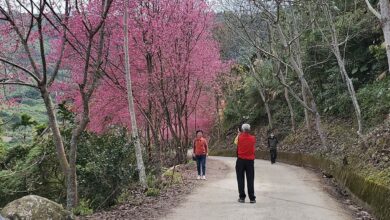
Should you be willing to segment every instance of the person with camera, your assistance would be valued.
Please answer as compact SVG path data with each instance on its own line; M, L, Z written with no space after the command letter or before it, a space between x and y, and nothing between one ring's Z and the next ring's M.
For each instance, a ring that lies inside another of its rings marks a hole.
M256 138L249 133L251 128L249 124L242 124L242 131L239 135L237 139L237 149L236 172L238 186L239 196L238 202L243 203L245 202L246 195L245 192L245 177L246 175L248 194L251 203L256 203L256 197L254 191L254 179L255 175L254 168L255 152L255 148Z

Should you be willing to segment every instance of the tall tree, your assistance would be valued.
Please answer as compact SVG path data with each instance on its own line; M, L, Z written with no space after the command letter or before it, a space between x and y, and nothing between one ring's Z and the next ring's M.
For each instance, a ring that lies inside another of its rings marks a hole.
M4 50L0 60L11 68L13 74L4 73L4 79L0 81L5 85L30 86L39 90L44 101L60 164L66 180L67 194L67 209L74 208L78 202L77 177L76 164L78 143L82 133L86 128L89 122L90 109L89 105L100 75L104 70L100 64L103 56L104 34L104 26L112 1L110 0L92 1L87 4L80 2L71 5L71 1L65 1L64 9L60 8L64 5L57 2L43 1L11 2L7 0L5 5L0 5L0 11L7 23L2 31L6 31L9 27L13 32L5 34L4 38L9 38L9 44L1 44ZM60 131L56 115L55 104L52 99L52 91L67 92L62 90L61 84L58 79L61 70L70 74L80 76L71 84L76 86L80 99L73 99L75 105L80 105L82 110L75 118L68 155L65 150L63 138ZM6 51L13 53L14 57L7 56ZM21 49L17 46L21 43L23 45ZM95 11L93 15L88 11ZM16 35L18 39L12 39ZM28 58L26 63L25 54ZM35 44L39 45L37 50Z
M325 19L325 23L331 39L328 39L328 36L322 28L323 27L319 27L323 36L330 47L332 52L336 58L340 71L341 76L346 85L348 89L349 95L352 101L356 116L356 120L358 125L358 129L357 132L360 137L363 131L362 118L361 113L361 109L358 101L353 83L347 72L345 63L344 58L340 50L340 45L339 38L333 15L329 3L326 1L321 1L321 8L324 14L323 18ZM349 36L348 35L343 44L346 44Z
M256 70L254 65L256 65L250 60L249 59L250 70L252 73L253 78L255 79L257 83L257 87L259 91L260 96L264 104L266 111L266 112L268 119L268 125L269 129L273 130L272 116L269 104L269 100L266 96L265 92L265 88L264 83L261 79L261 78L257 76Z
M380 9L379 13L372 5L369 0L365 0L366 3L368 8L380 21L382 29L385 42L384 42L387 55L388 66L389 74L390 72L390 2L387 0L379 0Z
M144 165L142 153L142 149L140 144L140 140L138 134L138 129L133 97L132 88L132 82L130 72L129 49L128 16L128 12L129 4L128 0L125 0L124 3L124 48L125 62L126 82L127 90L128 108L130 115L131 119L132 139L134 141L136 154L137 164L138 169L139 173L139 180L141 185L145 188L147 187L146 178L145 166Z
M302 22L294 22L286 18L283 13L291 13L292 8L289 6L289 2L279 1L272 2L259 0L251 1L247 3L232 0L231 2L236 3L233 7L233 11L232 15L237 33L254 49L259 53L275 62L276 66L286 66L295 73L301 87L301 97L288 85L281 80L281 84L287 88L290 93L302 106L305 112L305 119L309 132L311 127L310 121L314 120L316 130L320 138L323 148L326 149L326 136L321 124L321 116L314 95L305 75L304 63L303 63L300 40L301 33L307 29L312 22L309 20L302 20ZM257 21L266 31L268 26L268 32L256 32L250 25ZM280 79L280 70L276 70L275 73ZM295 3L293 7L300 7L300 3ZM249 20L248 22L244 21L245 18ZM274 48L269 48L270 44ZM284 11L281 9L290 9ZM269 43L270 40L274 43Z
M129 24L132 29L129 40L129 51L133 54L130 58L135 108L138 110L136 116L142 131L139 136L146 136L149 129L158 155L161 151L160 147L170 146L171 150L165 153L173 152L177 162L184 162L186 158L186 150L189 144L189 138L194 129L194 109L197 108L197 126L201 120L208 123L204 125L210 127L215 116L214 111L208 111L214 106L213 99L202 98L212 96L213 80L218 72L222 71L223 66L219 56L218 46L211 36L213 17L208 5L204 1L195 0L191 1L143 1L142 3L134 2L130 6L141 10L131 10L129 17ZM109 59L114 60L110 74L106 75L103 83L99 86L95 101L95 116L92 121L92 129L96 131L104 131L104 127L108 125L124 125L129 127L131 121L125 120L128 113L124 108L128 109L124 99L127 97L123 66L123 48L117 44L118 40L114 38L110 52ZM120 38L123 34L115 29L113 36ZM153 103L151 111L149 102ZM113 116L113 111L118 113ZM121 47L121 51L116 49Z
M50 93L49 88L56 79L62 60L62 56L66 43L66 37L67 31L66 26L68 22L70 11L70 5L69 1L65 1L64 15L62 24L58 23L53 18L49 18L45 13L48 8L53 6L50 2L44 1L37 3L34 1L30 1L26 4L5 0L5 4L0 4L1 21L5 21L1 23L2 38L3 42L8 42L7 44L3 43L0 45L2 48L0 57L0 61L12 71L6 72L2 72L0 84L12 86L27 86L39 90L45 105L50 127L52 132L57 155L61 168L67 180L71 177L68 174L70 167L65 151L63 139L58 124L56 113ZM45 21L53 23L54 28L61 29L61 31L53 35L60 39L59 46L60 54L54 62L49 63L47 59L47 45L45 42L46 32L44 26Z

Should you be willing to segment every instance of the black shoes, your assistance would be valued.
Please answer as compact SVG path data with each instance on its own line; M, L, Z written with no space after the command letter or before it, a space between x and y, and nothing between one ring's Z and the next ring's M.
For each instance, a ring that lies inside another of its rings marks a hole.
M240 199L239 197L238 202L241 203L245 203L245 199ZM255 202L256 204L256 200L250 200L250 203L254 204Z

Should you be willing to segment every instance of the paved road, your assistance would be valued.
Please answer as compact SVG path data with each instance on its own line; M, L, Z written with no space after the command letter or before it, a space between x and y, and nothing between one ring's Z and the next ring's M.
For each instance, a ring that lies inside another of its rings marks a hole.
M249 204L248 197L245 204L237 203L238 196L235 172L234 168L235 162L235 158L213 157L209 158L221 163L225 163L228 167L225 178L216 178L210 177L205 184L196 189L193 193L188 196L186 201L178 207L172 210L164 219L175 220L204 219L210 219L214 220L218 219L231 220L247 219L254 220L344 220L354 219L350 213L343 209L342 205L323 190L318 176L312 172L299 167L278 163L272 166L268 161L260 160L255 160L255 190L257 198L257 204Z

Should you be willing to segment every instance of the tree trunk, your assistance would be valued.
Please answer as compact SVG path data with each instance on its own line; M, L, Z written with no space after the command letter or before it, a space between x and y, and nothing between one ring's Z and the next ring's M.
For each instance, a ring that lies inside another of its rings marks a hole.
M260 94L260 95L265 107L267 116L268 118L268 125L269 129L273 129L272 118L271 112L270 110L268 101L265 96L264 91L263 85L262 81L258 78L257 79L255 68L252 63L250 63L250 65L252 72L253 76L257 82L257 87ZM249 62L252 62L250 61L249 59Z
M67 208L70 209L75 208L78 204L78 194L77 173L77 169L76 165L77 159L77 154L78 144L83 131L85 130L88 124L89 120L89 103L84 96L83 101L85 106L84 111L81 116L81 120L75 123L78 125L73 129L70 143L69 158L69 169L67 173L68 178L67 179Z
M322 124L320 115L317 109L317 107L313 99L311 105L314 110L315 114L315 119L316 129L320 138L322 145L323 148L326 152L328 149L326 141L326 138L324 134L322 127L321 123Z
M388 66L388 70L390 74L390 4L389 0L380 0L379 5L380 3L380 13L370 4L369 0L365 0L369 10L379 19L380 19L382 29L385 41L385 47L387 56Z
M294 112L289 96L289 92L287 88L285 86L284 91L284 93L285 99L287 103L289 109L291 121L291 126L292 132L295 132L295 121ZM281 71L280 76L282 83L286 84L286 80L285 79L287 75L288 71L287 67L286 70L286 75L285 77Z
M310 117L308 109L304 108L304 111L305 123L307 131L310 132L311 128ZM307 100L308 100L304 85L302 84L301 83L301 88L302 96L304 103L309 106Z
M355 112L358 125L358 130L357 132L359 136L361 136L363 131L362 121L361 114L361 110L359 104L357 100L356 94L352 81L349 76L347 72L345 67L345 63L340 52L339 44L336 27L334 21L332 13L329 8L329 5L325 4L323 7L329 24L332 42L331 43L331 49L337 60L339 68L340 68L340 73L346 84L348 89L349 94L353 104Z
M138 134L138 130L135 112L133 96L132 89L132 84L130 72L129 52L128 19L128 12L129 0L125 0L124 3L124 43L125 65L127 91L129 110L131 122L132 136L133 141L134 141L136 157L137 162L137 166L139 174L139 181L142 187L147 188L146 178L146 174L143 159L142 150Z
M322 129L321 122L321 118L316 104L314 95L313 94L310 89L310 87L305 78L304 79L304 74L303 69L299 67L299 63L301 63L300 61L296 61L294 56L291 53L289 57L290 62L296 73L301 83L302 89L302 90L305 94L306 95L303 94L304 99L307 94L308 101L307 99L307 103L310 102L310 107L312 111L312 114L315 116L316 128L322 144L322 148L327 149L326 142L326 138ZM281 24L277 24L277 30L278 32L284 48L288 49L288 45L287 40L284 34L280 25Z
M57 156L59 160L60 166L65 176L69 168L69 164L66 157L64 146L62 138L57 121L57 118L54 110L52 101L50 96L46 88L42 87L44 88L40 88L41 93L47 112L49 121L49 125L52 131L53 135L54 143L56 147L56 150Z
M300 39L298 38L294 40L294 44L291 46L295 46L295 48L290 48L291 52L291 56L294 56L296 61L297 69L299 68L301 70L303 69L302 64ZM292 16L292 26L293 36L299 36L297 17L295 14L294 10L291 10ZM307 128L308 132L310 132L312 127L311 118L308 109L304 108L304 112L306 128ZM303 83L301 83L301 87L303 100L307 106L309 102L310 101L307 95L306 89L310 89L305 87ZM303 76L303 71L302 73L302 78Z
M187 152L189 145L190 142L189 137L189 131L188 120L189 118L188 107L186 104L185 111L185 124L184 131L185 137L185 141L183 149L184 159L186 163L187 161Z
M295 122L294 111L292 105L290 101L288 88L284 87L284 94L286 101L288 105L289 110L291 119L291 128L294 133L295 131ZM273 42L273 31L269 23L267 21L267 27L269 34L269 42L270 50L271 52L276 54L276 53ZM273 66L274 70L277 74L280 73L280 78L283 84L287 84L286 83L285 77L286 78L288 73L288 68L286 65L286 76L284 76L282 72L281 71L280 65L278 62L274 67ZM303 109L306 110L306 108Z
M152 54L148 51L145 56L147 65L148 79L148 109L146 115L146 116L150 122L151 123L148 123L146 127L147 139L147 147L148 155L150 162L152 159L152 148L151 135L150 135L152 127L152 101L151 97L152 91L152 80L151 82L152 77L153 67L153 63ZM144 38L144 43L146 44L147 42ZM154 143L155 145L158 143Z
M49 124L53 134L54 144L55 142L57 156L60 162L60 166L62 170L66 180L67 194L67 209L69 210L74 207L77 202L77 179L72 169L75 169L75 166L71 166L72 162L68 163L66 156L63 142L62 138L57 121L56 115L54 110L52 101L50 95L45 87L40 88L41 93L48 115L49 120Z
M145 142L146 144L147 153L148 157L147 159L149 162L152 161L152 154L151 141L151 137L150 133L151 128L149 124L146 124L145 128L146 140Z
M263 91L261 88L258 88L259 92L265 107L268 119L268 125L269 129L273 129L272 117L268 101L267 101Z
M295 129L296 127L295 122L294 111L289 97L289 93L287 88L284 88L284 94L286 102L287 102L290 114L291 122L291 128L292 132L294 132L295 134L296 129Z
M70 210L78 205L78 192L77 181L76 168L75 164L71 166L70 165L70 169L67 172L66 183L67 181L67 209Z
M381 18L381 23L385 41L386 52L387 54L388 66L389 74L390 72L390 4L389 0L380 0Z
M338 46L338 41L334 41L336 42L333 42L333 50L335 55L337 59L340 70L340 72L345 80L345 81L347 85L348 91L354 107L355 112L358 125L358 130L357 132L359 136L361 136L363 131L362 121L361 112L360 106L357 100L356 94L352 81L349 77L347 72L345 68L344 60L341 57L341 55Z
M155 148L157 152L157 162L156 173L160 176L162 168L163 163L162 160L162 148L158 135L158 128L156 125L156 128L152 128L152 135L154 140Z

